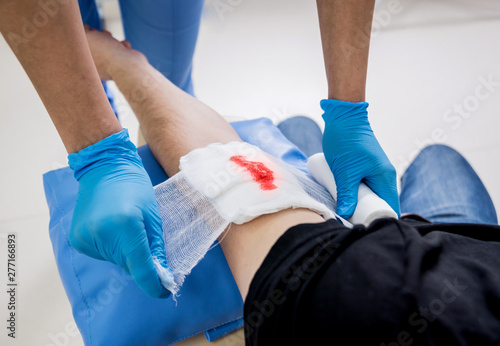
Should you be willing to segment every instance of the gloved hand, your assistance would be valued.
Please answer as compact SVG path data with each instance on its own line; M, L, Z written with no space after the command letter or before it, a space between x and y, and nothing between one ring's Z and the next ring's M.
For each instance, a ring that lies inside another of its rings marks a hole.
M169 271L165 256L162 226L157 203L151 181L144 168L135 146L130 140L126 129L102 140L78 152L69 155L69 165L73 169L75 178L79 181L79 188L69 237L71 245L78 251L96 259L109 261L118 265L127 273L131 275L140 288L152 297L167 297L171 293L161 285L153 260L155 256L160 264Z
M320 105L324 112L322 116L325 122L325 127L323 137L323 149L325 157L334 176L337 189L337 214L346 219L351 217L357 205L358 188L362 180L373 192L388 203L400 217L400 209L396 177L396 171L378 142L369 124L367 111L368 103L364 102L355 103L345 102L331 99L321 100Z

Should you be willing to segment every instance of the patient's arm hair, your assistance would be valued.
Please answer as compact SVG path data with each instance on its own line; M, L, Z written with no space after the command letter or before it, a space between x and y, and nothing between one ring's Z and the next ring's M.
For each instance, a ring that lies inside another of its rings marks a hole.
M145 57L140 53L131 49L127 42L118 42L107 33L87 29L87 37L93 57L101 78L112 79L130 104L140 123L146 140L156 158L170 177L179 171L179 159L196 148L200 148L216 142L225 143L241 140L229 123L215 111L197 99L179 89L148 63ZM262 216L242 225L233 225L222 235L220 244L242 296L245 300L251 280L274 243L288 228L301 223L315 223L324 222L323 218L314 212L304 209L289 209L272 214Z
M153 67L141 53L133 49L126 43L121 43L113 38L110 34L86 28L87 39L96 65L101 78L113 80L132 108L140 123L145 139L154 155L169 176L173 175L178 172L179 159L194 149L206 146L215 142L227 143L233 141L241 141L238 135L226 120L211 108L180 89L172 83Z

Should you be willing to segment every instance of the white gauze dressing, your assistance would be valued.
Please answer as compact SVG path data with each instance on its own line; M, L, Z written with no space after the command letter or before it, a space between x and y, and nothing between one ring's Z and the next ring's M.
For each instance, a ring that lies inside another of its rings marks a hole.
M171 270L171 274L155 262L163 286L172 292L175 298L186 277L231 223L242 224L252 220L259 216L291 208L305 208L315 211L326 219L336 218L344 222L334 212L336 205L332 196L324 187L317 183L305 173L271 156L255 146L244 142L233 142L226 144L215 143L203 148L194 150L180 159L180 172L161 184L154 186L162 222L167 264Z
M397 213L390 207L388 203L373 192L368 186L363 183L360 183L358 191L358 198L357 205L353 214L348 220L351 224L361 224L368 226L375 220L382 218L392 218L397 219L398 217ZM318 182L327 188L331 195L336 199L337 194L337 190L333 174L327 162L323 153L318 153L309 157L307 165L308 171L314 178Z

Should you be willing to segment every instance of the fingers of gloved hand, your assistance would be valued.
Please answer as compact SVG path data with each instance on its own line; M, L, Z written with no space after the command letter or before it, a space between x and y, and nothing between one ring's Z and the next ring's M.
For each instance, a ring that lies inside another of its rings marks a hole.
M71 232L69 236L70 244L77 252L98 260L108 260L98 252L94 247L90 246L86 243L76 239L72 237Z
M93 241L88 239L88 233L84 225L79 224L75 224L76 220L73 217L72 225L69 234L69 241L71 246L78 252L98 260L106 260L104 256L99 252L99 250L95 245Z
M337 189L337 214L345 219L349 219L353 214L357 205L358 197L358 191L361 180L359 179L344 179L335 177L335 181Z
M400 215L400 203L399 196L397 188L397 174L395 169L392 165L386 168L383 172L376 175L366 177L364 180L365 184L377 195L387 203L397 214L399 219Z
M131 275L139 287L151 297L156 298L167 298L171 293L162 286L153 262L152 256L145 230L143 231L144 236L137 242L134 245L129 252L124 254L124 259Z
M162 223L157 204L155 203L149 208L147 213L145 213L144 217L144 221L149 244L149 247L151 251L151 255L158 260L158 261L163 267L168 268L165 252L165 247L163 235Z

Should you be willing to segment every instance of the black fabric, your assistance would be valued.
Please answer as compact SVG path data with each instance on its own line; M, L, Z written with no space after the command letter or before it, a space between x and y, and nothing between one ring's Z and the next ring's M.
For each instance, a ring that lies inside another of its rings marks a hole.
M245 336L247 345L441 345L500 345L500 227L472 224L432 224L420 221L383 219L374 222L367 228L360 225L349 229L332 220L319 224L304 224L290 228L274 245L254 277L244 306Z

